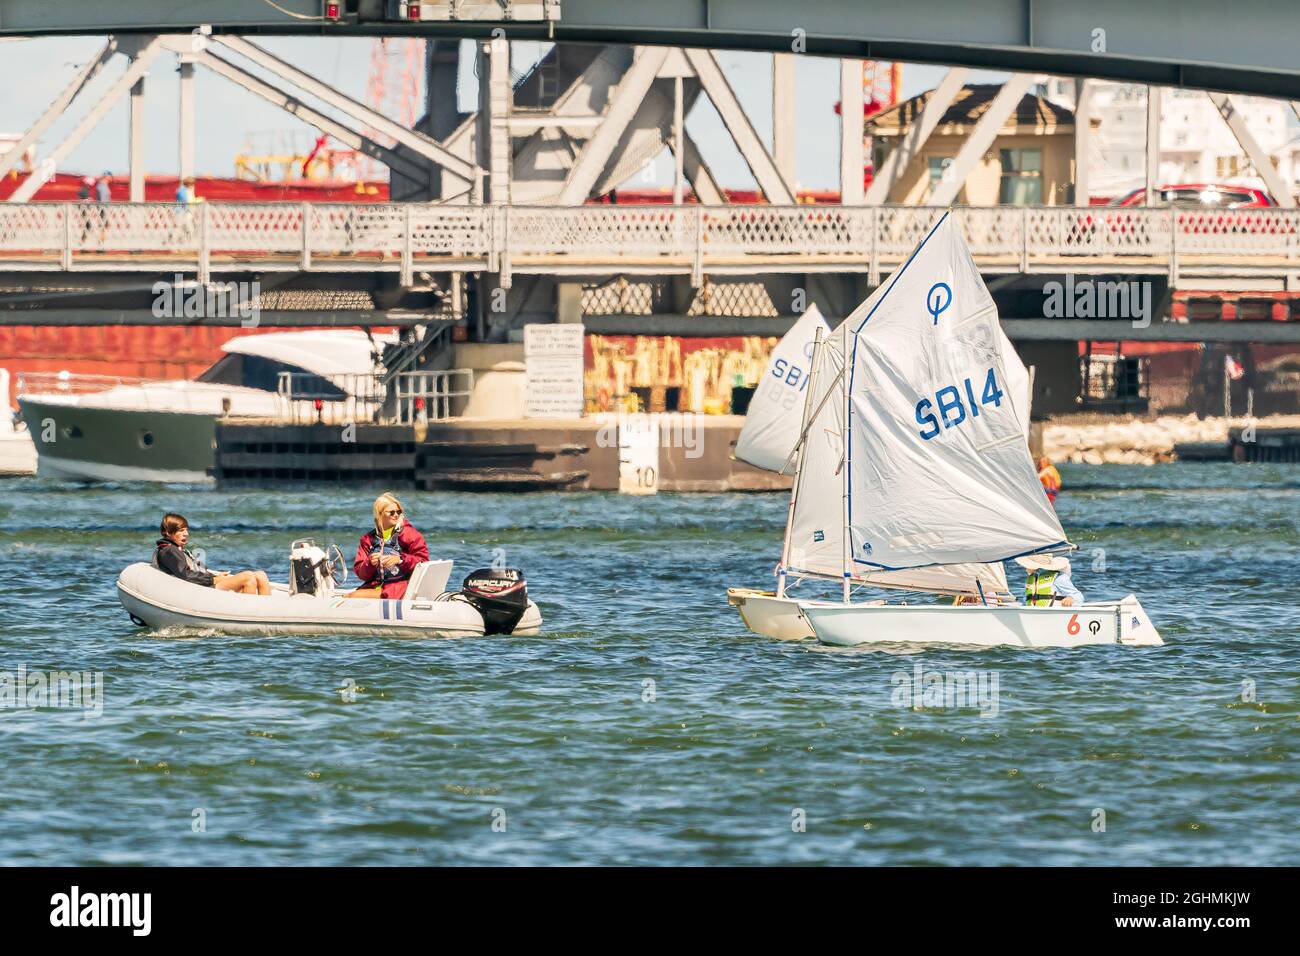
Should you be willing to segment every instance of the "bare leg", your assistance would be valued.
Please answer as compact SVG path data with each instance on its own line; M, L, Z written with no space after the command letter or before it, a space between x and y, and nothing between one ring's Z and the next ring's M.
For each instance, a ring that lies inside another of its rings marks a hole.
M381 588L377 587L368 587L366 588L360 588L344 595L345 598L364 599L379 599L381 596Z
M234 574L226 575L215 580L214 587L218 590L235 592L257 594L257 581L252 572L243 571Z
M258 570L253 572L256 580L257 591L258 595L267 596L271 595L271 587L268 576L264 571Z

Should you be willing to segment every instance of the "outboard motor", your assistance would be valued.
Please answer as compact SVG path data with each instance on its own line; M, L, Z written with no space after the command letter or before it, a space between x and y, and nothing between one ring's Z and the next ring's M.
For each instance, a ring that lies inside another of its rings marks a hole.
M292 543L291 552L291 562L290 585L291 593L319 596L327 594L334 589L327 552L319 547L309 538Z
M496 569L488 568L474 571L463 580L461 596L478 610L484 620L485 634L511 634L529 605L525 579L522 571L517 569Z

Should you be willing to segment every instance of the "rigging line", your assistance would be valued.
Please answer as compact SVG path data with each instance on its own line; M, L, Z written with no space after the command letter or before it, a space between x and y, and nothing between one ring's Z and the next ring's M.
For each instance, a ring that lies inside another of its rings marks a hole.
M295 19L313 21L321 21L325 18L320 15L301 14L287 9L281 6L273 0L262 0L265 4L290 17Z
M791 452L778 474L785 474L786 470L793 462L797 453L804 442L809 431L829 399L834 394L834 390L844 375L847 366L842 366L840 371L831 383L827 392L810 418L808 423L800 434Z

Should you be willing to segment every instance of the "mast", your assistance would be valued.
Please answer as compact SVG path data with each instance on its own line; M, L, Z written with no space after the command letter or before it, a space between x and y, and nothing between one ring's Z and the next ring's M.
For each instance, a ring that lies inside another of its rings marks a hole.
M844 366L841 377L845 410L843 444L844 454L842 489L842 600L846 605L850 603L851 580L852 576L851 557L851 534L849 510L849 489L851 457L851 416L849 384L850 376L850 365L856 350L849 348L847 331L844 337Z
M796 460L794 480L792 484L778 574L777 597L784 597L788 571L792 524L802 473L802 449L808 427L812 400L815 393L816 378L823 345L822 328L816 330L811 369L809 375L802 418L800 437L793 452Z

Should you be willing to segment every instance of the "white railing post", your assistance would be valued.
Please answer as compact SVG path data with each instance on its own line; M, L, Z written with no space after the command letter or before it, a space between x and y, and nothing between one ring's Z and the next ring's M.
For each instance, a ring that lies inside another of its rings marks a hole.
M1171 223L1171 229L1169 259L1169 283L1171 288L1175 287L1178 280L1178 236L1179 232L1176 209L1172 205L1170 209Z
M300 261L300 267L303 272L311 269L310 223L311 207L309 203L305 202L300 204L301 212ZM350 215L352 210L348 210Z
M883 209L880 205L872 208L871 229L868 276L868 284L874 288L879 285L879 234L883 226Z
M499 278L501 289L510 289L512 284L511 267L511 205L505 204L500 206L502 241Z
M692 287L697 289L703 287L704 275L704 206L695 206L693 218L694 236L694 252L691 277Z
M482 247L486 249L487 269L488 274L496 274L499 270L499 261L500 255L498 231L496 227L496 207L478 206L476 212L479 230L482 236Z
M64 229L63 244L61 259L62 269L69 272L72 267L72 217L74 209L80 209L76 204L69 203L64 205L62 212Z
M400 283L405 289L413 285L413 238L412 234L413 218L412 205L408 203L404 206L403 223L403 240L401 258L401 272Z
M210 244L209 203L200 203L199 208L198 282L206 286L210 280Z
M1021 240L1020 261L1020 273L1028 273L1029 251L1029 219L1030 207L1026 206L1021 210L1020 223Z

